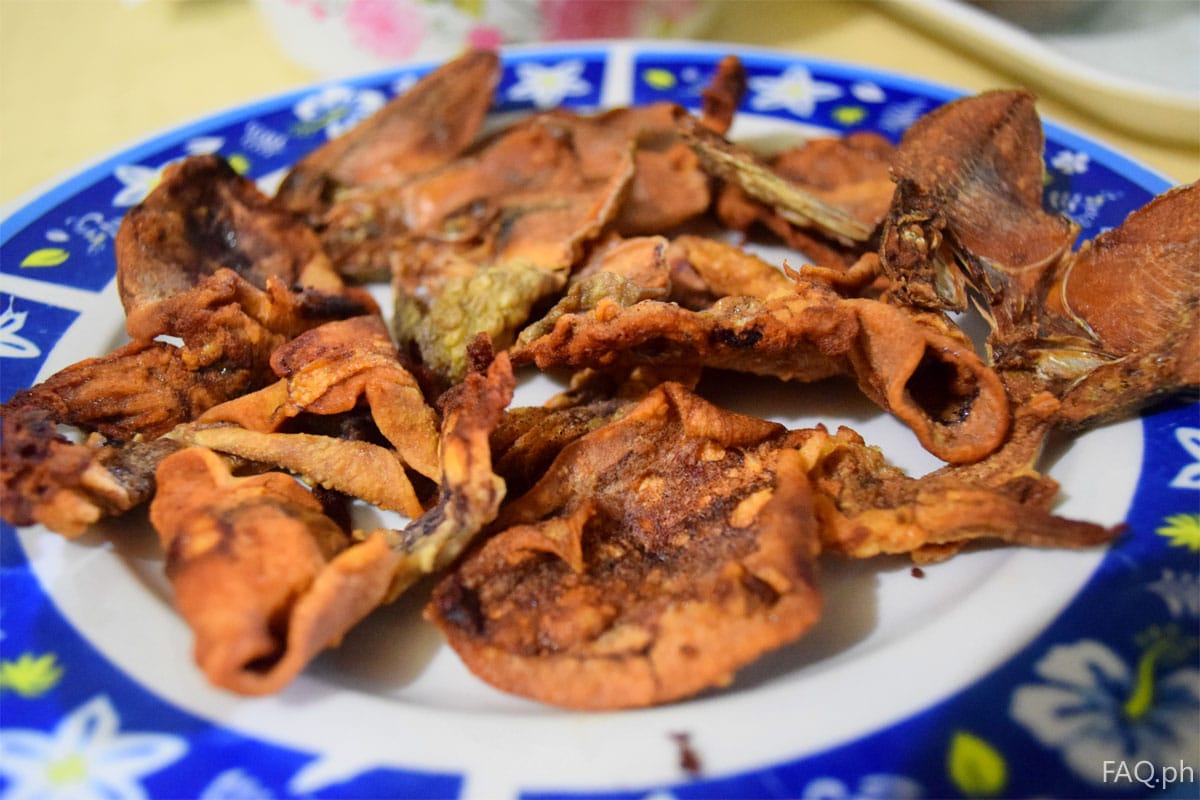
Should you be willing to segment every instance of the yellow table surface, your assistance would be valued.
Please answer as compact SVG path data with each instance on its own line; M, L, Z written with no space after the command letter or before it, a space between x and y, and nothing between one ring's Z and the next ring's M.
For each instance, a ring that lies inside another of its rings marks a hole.
M252 0L0 0L0 207L8 206L80 167L157 132L242 103L303 86L320 76L290 60L280 49ZM807 0L724 0L704 38L781 49L805 55L861 63L974 91L1016 85L1019 81L979 60L976 55L917 29L878 3ZM1192 145L1157 142L1114 129L1040 91L1042 116L1091 135L1180 183L1200 178L1200 132Z

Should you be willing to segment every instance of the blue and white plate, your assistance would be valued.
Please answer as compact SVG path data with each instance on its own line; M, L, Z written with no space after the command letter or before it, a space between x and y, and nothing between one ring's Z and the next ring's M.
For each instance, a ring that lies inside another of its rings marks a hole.
M662 708L604 714L563 712L502 694L474 679L420 615L420 592L376 613L278 696L248 700L209 687L191 663L191 635L174 613L154 534L136 513L74 543L36 528L0 532L0 790L10 797L179 797L865 798L979 795L1059 797L1195 793L1200 755L1200 417L1196 405L1176 404L1052 447L1045 467L1062 485L1061 514L1128 528L1111 548L1073 552L984 547L915 573L904 560L824 563L825 617L811 635L747 668L729 688ZM294 160L379 107L429 67L412 67L342 83L326 83L215 116L138 144L76 175L6 218L0 237L0 400L79 358L100 354L122 342L123 321L114 286L113 237L124 212L146 195L165 165L193 153L217 152L269 187ZM778 141L801 134L873 130L896 140L914 119L960 93L901 76L776 52L740 50L751 83L732 137ZM507 53L495 109L508 113L563 104L583 109L670 99L694 108L717 60L731 48L635 42L515 49ZM1047 123L1047 205L1076 219L1089 239L1168 187L1168 181L1089 138ZM850 424L902 466L919 473L937 466L906 430L849 391L840 397L760 381L743 401L791 425Z

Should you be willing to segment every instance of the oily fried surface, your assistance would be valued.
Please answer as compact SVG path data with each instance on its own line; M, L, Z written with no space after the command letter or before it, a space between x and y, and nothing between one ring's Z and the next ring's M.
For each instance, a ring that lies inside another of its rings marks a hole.
M373 315L324 324L275 349L270 363L280 378L276 383L213 408L176 435L182 440L253 461L287 469L321 486L415 518L423 509L407 472L408 467L433 480L438 477L438 422L434 409L427 404L414 378L401 366L383 320ZM336 429L334 436L310 424L316 418L350 414L357 410L370 415L371 428Z
M718 410L679 387L666 383L618 420L569 444L531 491L507 506L493 535L437 587L427 611L474 674L500 688L554 704L576 708L618 708L666 702L727 683L735 670L760 654L800 635L817 618L820 602L815 585L816 532L807 483L794 454L760 455L757 446L782 432L779 425Z
M262 370L253 364L237 365L223 360L199 369L189 369L179 348L160 342L133 342L103 356L78 362L63 369L30 389L18 391L3 408L5 417L22 408L40 408L57 422L100 433L117 440L128 441L137 436L157 437L219 403L262 382Z
M0 478L3 488L0 498L0 517L14 525L31 525L37 523L70 538L80 535L101 518L125 512L148 500L154 493L154 472L159 461L180 447L175 441L159 439L112 445L97 435L77 444L60 434L53 414L41 407L30 405L6 408L0 423L3 427L0 439Z
M399 532L389 532L392 548L401 557L395 571L393 591L398 593L426 575L445 569L466 547L479 532L495 518L506 495L505 481L494 472L490 439L512 397L515 381L507 353L493 354L485 337L480 337L469 348L471 363L467 378L442 396L441 463L442 472L437 503Z
M922 117L906 133L891 164L897 187L883 237L881 253L885 270L895 283L894 290L914 305L965 310L967 283L987 293L992 311L1001 326L1021 320L1026 312L1024 301L1071 247L1079 230L1068 218L1042 210L1044 135L1031 93L1023 91L993 91L951 102Z
M276 383L213 408L199 420L204 424L228 422L259 433L274 433L300 415L334 415L349 412L365 404L379 432L403 460L420 474L434 479L438 473L437 438L437 417L432 407L427 404L414 377L400 364L397 351L380 316L369 315L327 323L304 333L272 351L271 366L280 379Z
M324 253L316 234L293 216L271 206L270 199L217 156L193 156L168 167L156 189L125 215L115 241L118 288L126 314L127 331L132 338L149 338L165 332L159 323L158 305L169 298L182 294L219 269L231 269L253 286L264 290L269 277L279 278L286 286L304 286L333 292L341 289L341 282Z
M632 406L632 401L615 397L557 407L547 406L511 408L506 411L492 434L490 442L496 472L505 481L508 493L514 496L523 492L544 475L547 469L562 449L575 440L624 414Z
M163 460L157 471L158 490L150 506L150 517L166 553L166 572L174 591L176 607L194 633L194 658L211 683L242 694L268 694L288 684L318 651L338 643L345 632L385 598L395 561L378 535L356 544L322 510L320 503L288 475L273 472L244 477L233 476L224 460L205 448L187 448Z
M929 451L948 461L965 462L980 459L1001 445L1009 425L1008 398L997 375L980 360L966 338L949 325L918 318L891 306L870 300L844 299L816 283L798 279L792 291L772 294L766 298L726 297L701 312L670 303L644 298L618 279L617 290L593 299L589 309L576 302L563 313L553 309L544 320L523 333L513 357L519 363L533 362L543 369L554 366L593 367L639 364L691 364L809 382L840 374L852 376L866 395L910 427Z
M889 464L881 451L866 444L859 435L844 427L832 435L820 428L793 432L789 444L800 452L813 487L823 552L861 558L885 554L910 554L918 562L942 559L966 542L977 539L991 539L1017 545L1041 547L1090 547L1110 542L1119 530L1056 516L1049 512L1058 484L1029 468L1020 471L1009 469L948 468L922 477L911 477Z
M490 51L472 50L434 70L359 125L316 150L296 164L281 185L275 201L282 207L316 221L339 191L352 187L377 184L394 184L452 159L467 148L476 137L491 103L502 70L498 56Z
M921 564L947 558L977 540L1027 546L1087 547L1109 543L1119 530L1054 516L1058 484L1037 465L1050 433L1107 419L1199 381L1197 186L1170 191L1073 254L1076 226L1041 207L1043 137L1031 94L997 91L950 103L916 124L898 147L870 133L804 141L771 153L728 139L746 89L746 71L734 56L718 63L694 113L669 103L585 113L557 108L482 127L501 73L495 53L469 53L430 73L364 123L298 163L271 199L214 156L182 160L124 222L117 244L118 284L134 343L67 368L2 406L2 516L19 524L42 523L69 536L147 501L181 613L195 632L197 662L214 684L245 695L278 691L369 612L430 575L439 579L426 612L475 674L505 690L568 708L611 709L671 702L729 682L743 665L805 633L820 613L816 559L904 554ZM906 475L853 430L793 429L719 409L696 394L742 372L803 384L844 375L947 465L925 475ZM516 368L562 384L541 407L512 408ZM991 329L981 353L947 312L966 310L969 296ZM396 529L354 530L362 504L408 516ZM392 282L390 327L362 281ZM759 243L790 247L781 268L755 255Z
M42 509L35 519L66 535L77 535L81 525L139 505L151 496L152 480L131 476L115 479L105 473L109 463L141 463L158 448L145 446L187 424L212 408L271 382L270 358L275 348L302 330L343 314L361 314L376 307L368 296L329 294L314 289L290 291L271 275L262 291L231 270L220 268L191 287L156 304L155 317L180 343L152 340L134 341L102 356L74 363L27 390L20 390L0 409L6 428L23 446L7 448L2 469L6 493L37 492L37 498L6 497L4 508L13 524L30 524L31 512L17 510L31 502ZM59 424L102 436L100 449L70 445L56 431ZM105 496L76 501L81 479L91 484L83 494ZM153 462L132 472L153 474ZM48 465L41 464L50 451L55 454ZM46 497L60 498L48 506Z

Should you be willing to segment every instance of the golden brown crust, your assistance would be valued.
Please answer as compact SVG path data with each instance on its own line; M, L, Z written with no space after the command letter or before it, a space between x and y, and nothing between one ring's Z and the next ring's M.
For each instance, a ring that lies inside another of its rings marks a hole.
M166 572L172 583L177 609L195 633L195 659L212 683L242 694L262 694L276 691L293 679L318 651L338 643L344 633L385 598L396 560L379 537L356 544L322 512L320 504L292 478L279 472L235 478L222 458L206 448L189 448L164 459L157 472L158 491L150 507L150 518L166 552Z
M815 583L816 529L806 477L796 454L759 448L783 431L778 425L716 409L680 387L666 383L620 419L567 445L537 486L505 508L494 535L437 587L427 612L476 675L504 689L550 703L577 708L619 708L667 702L728 682L736 669L770 649L801 635L817 617L820 602Z

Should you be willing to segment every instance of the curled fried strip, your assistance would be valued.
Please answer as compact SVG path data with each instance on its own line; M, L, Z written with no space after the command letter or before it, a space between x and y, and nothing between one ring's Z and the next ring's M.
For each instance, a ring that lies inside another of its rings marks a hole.
M784 380L813 381L839 374L852 376L866 395L911 428L928 451L949 462L970 462L982 458L1000 446L1007 432L1010 415L1007 395L997 375L978 358L966 337L947 324L934 324L877 301L844 299L815 283L798 280L793 291L776 293L766 298L727 297L698 313L668 302L637 299L637 293L612 293L597 300L592 307L560 314L552 309L546 320L553 325L538 324L523 333L513 354L515 363L533 362L543 369L554 366L593 367L639 364L691 364L779 377Z
M1090 547L1110 542L1119 531L1096 524L1057 517L1047 509L1057 487L1030 468L1020 473L983 475L977 471L950 468L913 479L887 463L881 451L865 444L859 435L844 427L832 436L822 427L792 433L792 444L800 453L813 483L823 551L859 558L910 552L916 560L938 560L969 540L981 538L1034 547Z
M428 406L414 378L401 365L382 318L371 315L325 324L299 336L275 350L270 361L279 381L257 392L239 397L207 412L199 421L203 424L229 422L259 433L277 432L286 421L302 413L330 415L351 411L364 399L380 432L395 449L401 460L421 474L435 479L439 472L437 449L437 421L435 411Z
M516 383L507 353L493 355L485 337L479 337L471 346L472 367L464 381L452 388L443 399L441 450L442 473L437 504L399 532L389 532L393 549L402 556L395 572L394 593L402 591L421 578L448 566L480 531L496 517L506 492L505 482L493 472L490 438L512 396Z
M211 683L241 694L258 695L277 691L290 682L319 651L338 644L347 631L387 596L395 560L380 535L355 543L330 519L322 514L320 503L290 477L278 472L235 478L222 458L206 448L187 448L165 459L157 469L158 491L150 507L150 517L166 552L166 568L180 613L194 631L194 658Z
M423 510L403 463L391 449L365 442L307 433L264 433L227 425L190 426L178 436L182 441L256 462L282 468L300 476L311 483L361 499L384 510L396 511L410 517L417 517Z

